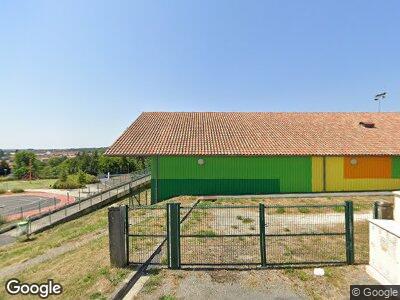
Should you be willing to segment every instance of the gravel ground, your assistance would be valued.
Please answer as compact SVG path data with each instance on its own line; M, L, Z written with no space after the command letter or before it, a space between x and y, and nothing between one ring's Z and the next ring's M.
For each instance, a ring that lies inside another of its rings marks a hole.
M134 299L158 299L169 295L172 299L217 299L221 300L230 299L342 299L348 299L349 284L377 284L365 273L365 266L345 266L343 267L331 267L325 268L325 276L313 276L313 269L250 270L184 270L174 271L165 269L152 274L140 292Z

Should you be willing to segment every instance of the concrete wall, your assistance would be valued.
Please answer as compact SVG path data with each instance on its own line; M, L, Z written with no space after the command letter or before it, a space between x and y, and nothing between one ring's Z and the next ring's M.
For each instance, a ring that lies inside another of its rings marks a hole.
M394 192L395 200L395 205L394 220L370 220L369 229L370 262L367 271L370 275L382 284L400 284L400 192Z

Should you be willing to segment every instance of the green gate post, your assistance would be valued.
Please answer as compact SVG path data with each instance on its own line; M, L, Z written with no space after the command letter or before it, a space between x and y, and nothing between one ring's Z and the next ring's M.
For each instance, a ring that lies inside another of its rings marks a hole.
M261 264L262 266L266 266L267 265L266 260L266 248L265 229L265 205L261 203L259 205L259 222L260 242L260 248L261 260Z
M168 262L168 268L173 269L180 269L181 265L180 248L180 203L168 203L167 206L167 240Z
M354 264L354 221L353 206L353 202L351 201L345 201L345 226L346 248L346 258L347 264Z

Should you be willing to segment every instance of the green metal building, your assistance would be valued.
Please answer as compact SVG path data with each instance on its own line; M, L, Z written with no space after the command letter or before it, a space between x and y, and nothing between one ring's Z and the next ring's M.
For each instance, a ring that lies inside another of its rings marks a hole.
M391 190L400 188L400 113L394 113L159 113L142 114L106 152L110 155L141 156L151 157L152 201L154 203L179 195L242 195L282 193L298 193L373 190Z

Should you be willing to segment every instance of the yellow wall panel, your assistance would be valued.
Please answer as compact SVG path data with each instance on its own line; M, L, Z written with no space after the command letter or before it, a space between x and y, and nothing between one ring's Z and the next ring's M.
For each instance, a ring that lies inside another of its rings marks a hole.
M315 192L322 192L324 188L324 182L323 184L324 178L324 174L323 157L312 157L312 191Z
M326 157L326 185L327 191L352 191L375 190L392 190L400 188L400 179L384 178L347 179L344 178L344 157Z
M344 191L344 182L343 180L344 176L343 161L343 157L326 157L326 190L329 191Z

